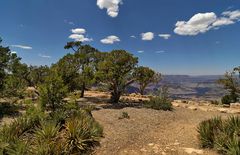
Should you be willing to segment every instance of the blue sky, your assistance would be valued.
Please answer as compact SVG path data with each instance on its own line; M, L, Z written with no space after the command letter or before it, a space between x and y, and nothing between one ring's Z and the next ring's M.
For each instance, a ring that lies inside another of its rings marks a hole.
M39 65L50 64L55 62L69 51L63 49L67 41L80 40L86 44L90 44L101 51L110 51L114 49L124 49L139 57L140 65L148 66L164 74L182 74L199 75L222 74L226 71L231 69L235 66L239 66L240 50L240 0L203 0L199 1L193 0L0 0L0 7L1 20L0 27L0 35L4 41L3 44L7 45L21 57L23 61L28 64Z

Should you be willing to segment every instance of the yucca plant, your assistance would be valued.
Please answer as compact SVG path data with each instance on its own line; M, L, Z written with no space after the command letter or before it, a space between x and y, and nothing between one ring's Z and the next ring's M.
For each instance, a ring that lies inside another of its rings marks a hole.
M202 147L213 148L213 147L217 149L221 154L232 155L240 155L240 118L236 116L234 117L230 117L224 121L219 117L218 117L208 120L201 122L198 128L200 142Z
M21 140L19 139L17 140L13 143L12 143L6 147L6 151L8 155L24 155L29 154L29 145L27 141Z
M92 118L85 113L83 111L76 116L70 119L66 122L66 127L65 140L66 138L65 145L65 152L70 153L82 152L82 153L92 149L92 147L98 144L99 139L102 135L102 129L99 124L95 122Z
M41 122L40 128L39 126L35 131L34 137L38 140L36 141L55 141L56 138L60 128L59 125L55 124L55 122L50 121L46 122Z
M226 120L225 131L227 132L228 136L233 137L234 134L239 133L240 129L240 118L238 117L230 116L232 117L230 117Z
M236 135L232 137L231 140L227 141L226 147L227 145L226 149L224 149L227 155L240 155L240 139L239 139L240 137Z
M221 130L223 130L223 122L221 118L220 117L217 117L201 122L198 127L199 139L200 139L201 147L206 148L212 148L214 147L214 143L216 138L216 134L220 133Z

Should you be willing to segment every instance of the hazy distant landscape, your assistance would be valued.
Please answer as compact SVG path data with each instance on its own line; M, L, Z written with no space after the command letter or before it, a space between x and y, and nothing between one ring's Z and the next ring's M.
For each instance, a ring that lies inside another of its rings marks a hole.
M220 85L215 82L223 76L219 75L207 75L199 76L179 75L165 75L159 84L150 86L146 89L146 93L150 93L154 92L159 88L165 85L169 87L169 92L172 98L189 99L196 99L219 100L226 92L221 85ZM133 85L128 91L132 93L137 92L138 92L137 86Z

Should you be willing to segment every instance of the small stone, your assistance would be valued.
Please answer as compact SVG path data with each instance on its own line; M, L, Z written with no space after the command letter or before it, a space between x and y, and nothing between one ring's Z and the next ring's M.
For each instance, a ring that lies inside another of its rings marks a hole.
M155 144L153 143L149 143L148 146L153 146Z
M162 152L162 155L166 155L166 153L164 152Z
M172 145L180 145L180 143L178 142L176 142Z
M189 107L188 108L188 109L193 110L197 110L197 107L191 106Z
M145 152L146 152L148 151L144 148L143 148L141 149L140 150L140 151Z
M227 113L228 110L225 108L219 108L218 111L222 113Z
M203 154L203 150L200 150L192 148L183 148L186 153L191 154L195 153L196 154Z

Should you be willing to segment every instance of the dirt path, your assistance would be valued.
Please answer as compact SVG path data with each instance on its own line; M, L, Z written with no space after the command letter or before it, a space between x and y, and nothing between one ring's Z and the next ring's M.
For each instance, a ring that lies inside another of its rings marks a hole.
M205 112L199 110L195 111L183 108L175 108L174 112L170 112L158 111L149 109L141 108L126 108L122 109L104 109L92 112L94 117L104 128L104 137L101 141L101 147L97 148L94 154L101 155L142 155L140 154L147 155L157 154L168 155L185 155L187 151L194 152L191 154L217 155L214 151L205 150L199 150L199 148L196 128L199 123L204 120L216 116L228 116L228 114L224 114L217 112ZM118 119L123 111L128 113L131 119ZM196 150L186 149L188 148L198 149Z

